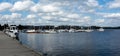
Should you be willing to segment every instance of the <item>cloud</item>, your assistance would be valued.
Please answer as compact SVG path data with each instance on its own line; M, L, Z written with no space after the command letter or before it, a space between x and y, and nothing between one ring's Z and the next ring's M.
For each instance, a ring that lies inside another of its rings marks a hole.
M108 3L108 7L111 8L120 8L120 0L113 0L115 1L110 1L112 2Z
M97 13L97 15L106 19L112 19L116 20L120 19L120 13L118 12L116 13Z
M106 22L105 21L105 19L96 19L95 22L100 23Z
M41 18L45 20L52 20L54 18L51 16L42 16Z
M68 14L67 17L70 18L80 18L80 15L76 14Z
M98 1L94 0L89 0L86 2L84 3L88 5L87 6L91 7L95 7L99 6Z
M119 17L120 19L120 13L107 13L107 14L103 16L107 18L112 18Z
M2 15L1 19L3 19L0 21L5 21L1 23L5 23L14 24L12 23L18 24L18 20L19 22L21 18L21 14L15 13L10 14L12 15Z
M16 3L12 6L14 7L10 9L12 12L16 11L20 11L27 10L34 5L34 2L32 1L26 0L28 1L20 1L14 2Z
M76 22L86 24L90 24L91 18L88 16L82 16L75 21Z
M0 12L4 11L12 7L12 4L5 2L1 3L0 4Z
M35 13L42 12L54 12L59 11L59 8L51 4L46 4L48 5L44 4L37 4L35 5L29 9L33 12L37 12Z
M31 14L26 16L28 17L26 18L31 19L35 19L37 16L33 14Z
M1 15L1 21L0 21L3 25L5 23L14 24L18 24L18 20L20 25L20 23L22 23L21 19L22 15L18 13L13 13L9 15Z
M52 12L60 10L56 7L52 5L46 5L42 7L42 10L45 12Z
M85 1L81 1L79 4L79 1L77 5L80 5L78 6L77 7L79 11L79 12L84 13L94 13L96 10L97 9L101 8L103 6L99 5L99 4L97 0L83 0Z
M2 18L5 19L9 19L7 20L12 19L16 19L21 18L22 15L17 13L13 13L10 15L3 15Z
M115 9L111 11L111 8L120 8L120 6L118 6L120 1L119 0L109 1L109 3L107 3L107 0L105 4L103 3L104 4L98 3L101 1L95 0L40 0L37 2L34 0L20 0L16 1L11 2L13 3L7 2L1 2L0 5L0 12L2 11L1 15L0 16L0 22L9 21L9 23L13 22L14 20L17 25L19 23L24 24L51 24L56 25L54 24L58 25L61 24L78 25L101 25L99 24L104 25L113 25L117 24L120 18L120 14L118 9L117 12ZM116 12L118 13L115 13Z
M37 4L35 5L29 9L33 12L39 12L41 9L41 5L39 4Z
M68 22L70 19L68 18L60 18L60 21Z

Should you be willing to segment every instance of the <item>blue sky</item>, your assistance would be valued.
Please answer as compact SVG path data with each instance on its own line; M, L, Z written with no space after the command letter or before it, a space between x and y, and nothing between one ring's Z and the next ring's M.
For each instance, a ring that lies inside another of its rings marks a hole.
M120 26L119 24L120 20L120 0L0 0L0 24L4 24L6 23L11 24L15 24L34 25L72 25L89 26L93 25L102 26Z

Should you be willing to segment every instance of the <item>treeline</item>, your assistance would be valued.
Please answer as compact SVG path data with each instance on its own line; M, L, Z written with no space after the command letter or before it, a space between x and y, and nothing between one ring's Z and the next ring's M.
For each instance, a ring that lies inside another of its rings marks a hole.
M40 29L45 30L54 29L58 30L59 29L68 29L68 30L72 28L73 29L77 29L75 30L82 29L88 29L89 28L94 29L98 29L102 27L98 26L77 26L63 25L58 26L50 25L39 26L27 25L19 25L16 27L20 30L27 29L37 29L35 30ZM0 30L3 30L9 27L9 25L7 24L1 25L0 23ZM103 27L101 28L108 29L120 29L120 27Z
M1 31L7 28L9 25L7 24L1 25L0 23L0 29Z

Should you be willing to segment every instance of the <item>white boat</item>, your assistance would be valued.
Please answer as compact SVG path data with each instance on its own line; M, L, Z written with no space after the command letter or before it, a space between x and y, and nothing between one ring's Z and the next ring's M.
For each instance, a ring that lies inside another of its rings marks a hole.
M10 27L9 25L9 29L6 29L5 33L9 35L11 37L17 37L18 35L18 30L16 26L15 25L11 25Z
M54 30L46 30L43 32L48 33L58 33Z
M65 29L61 29L56 31L60 33L61 32L68 32L68 30L67 29L63 30Z
M105 31L103 30L105 29L102 28L98 29L98 31Z
M95 30L91 29L91 27L87 27L89 28L83 31L87 32L91 32Z
M84 27L81 27L81 29L75 31L80 32L84 32L86 30L82 28Z
M32 29L29 29L25 32L28 33L37 33L36 30Z
M75 31L79 32L84 32L86 30L80 29Z
M67 32L76 32L75 29L71 29Z
M48 29L50 30L44 30L43 34L44 33L49 33L47 34L52 33L57 33L57 31L55 31L55 27L52 28L54 29L49 29L51 28L50 25Z
M87 32L92 32L94 30L88 29L83 31Z

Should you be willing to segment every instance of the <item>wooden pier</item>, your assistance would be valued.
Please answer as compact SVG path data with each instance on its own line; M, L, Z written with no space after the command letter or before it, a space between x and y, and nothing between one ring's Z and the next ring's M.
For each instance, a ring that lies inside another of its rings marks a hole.
M43 56L41 55L26 47L20 44L17 40L13 39L12 38L7 36L6 34L1 31L0 32L0 56Z

